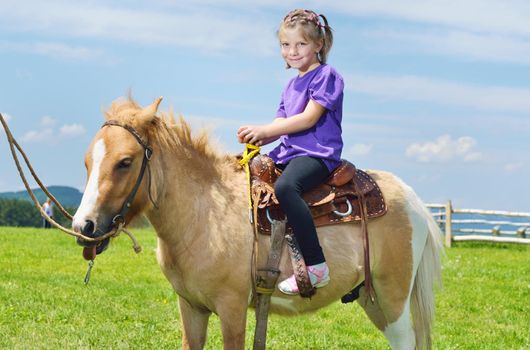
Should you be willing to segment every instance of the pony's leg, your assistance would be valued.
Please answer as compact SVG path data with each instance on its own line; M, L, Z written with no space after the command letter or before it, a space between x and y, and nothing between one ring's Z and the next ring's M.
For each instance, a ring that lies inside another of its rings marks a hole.
M415 349L416 342L415 341L415 334L413 329L412 322L410 316L410 309L408 301L402 314L395 322L389 324L385 329L383 333L391 345L392 349L397 350L402 350Z
M203 349L205 344L207 331L208 321L211 312L206 310L194 307L183 298L179 296L179 304L182 326L182 350L199 350Z
M225 297L221 303L216 308L220 319L223 338L224 350L244 350L245 340L246 321L248 304L248 298L227 298Z
M387 320L381 307L376 299L373 304L365 292L365 288L363 287L360 292L360 297L358 301L365 311L367 315L377 328L385 335L393 350L411 350L415 349L415 335L410 317L410 311L409 302L407 301L400 317L394 322L387 324Z
M357 300L358 304L362 307L369 318L372 322L379 330L383 332L387 324L386 318L380 306L377 297L373 303L371 302L369 296L367 295L365 287L362 287L359 292L359 299Z

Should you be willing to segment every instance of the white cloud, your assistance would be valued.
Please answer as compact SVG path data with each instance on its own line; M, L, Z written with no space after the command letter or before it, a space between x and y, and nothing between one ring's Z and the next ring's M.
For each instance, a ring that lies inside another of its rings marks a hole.
M56 119L52 117L48 116L45 116L41 118L40 125L43 127L49 127L53 126L56 122Z
M249 121L225 118L220 117L208 116L190 115L186 115L185 120L189 122L196 128L220 128L227 127L236 129L240 126L245 124L249 124Z
M4 30L16 32L31 32L68 38L96 38L171 47L189 47L208 52L244 51L260 55L276 53L274 38L275 24L265 16L273 10L283 11L297 6L297 1L259 0L250 2L241 0L227 0L221 8L214 0L196 0L186 4L176 1L152 1L146 6L139 2L132 3L97 0L89 2L74 3L63 0L50 0L45 2L33 0L15 1L4 0L0 2L0 18ZM390 30L403 40L418 44L431 51L461 53L480 59L497 60L530 64L527 38L530 38L530 4L524 1L476 0L459 1L385 0L360 1L342 0L325 3L313 0L307 2L307 7L317 8L329 17L337 13L354 17L365 17L397 20L426 26L433 25L441 31L443 35L396 34L397 30ZM75 47L61 43L43 43L28 44L7 43L7 47L65 59L93 59L104 56L104 52L84 47Z
M525 164L522 162L515 162L513 163L509 163L504 165L504 170L508 173L514 173L523 168Z
M349 150L352 155L357 156L364 156L370 153L373 147L374 146L370 144L356 143L358 144L354 144Z
M483 156L482 153L478 152L470 152L470 153L462 155L463 160L466 162L473 162L481 160Z
M62 126L57 130L51 127L57 122L54 118L48 117L44 117L41 121L42 128L38 130L31 130L26 132L20 139L25 142L38 143L49 143L57 141L57 136L64 137L74 137L82 135L87 131L81 124L75 124L77 123Z
M361 1L339 0L327 3L327 7L345 14L364 17L383 17L419 23L430 24L462 29L472 32L497 33L530 37L530 2L518 0L468 0L464 1L452 0L402 0L398 1L390 0L381 0Z
M223 11L211 6L189 6L177 3L171 11L157 3L145 8L117 3L113 4L101 1L93 1L89 3L75 3L59 0L43 2L29 0L22 2L0 2L0 18L4 30L19 32L34 32L40 35L49 35L79 38L98 38L106 40L114 40L160 46L185 47L192 47L208 52L226 51L234 49L261 54L269 54L275 51L274 40L269 40L275 30L268 23L258 16L250 16L239 11ZM44 46L38 49L54 54L76 56L82 56L90 53L82 48L75 50L59 45Z
M97 38L176 47L191 47L206 51L226 51L234 49L261 54L270 54L275 52L274 40L270 40L276 28L266 16L271 9L281 11L298 6L298 2L291 0L259 0L255 1L231 0L223 2L223 6L212 0L197 0L187 3L163 0L148 2L146 6L140 2L110 2L102 0L75 3L64 0L51 0L44 2L35 0L17 1L0 1L0 18L4 30L18 32L35 32L41 35L52 34L56 36L82 38ZM521 44L525 53L527 45L523 40L530 37L530 3L519 0L468 0L464 1L420 0L380 0L364 1L338 0L325 3L321 1L309 0L305 6L318 9L329 17L335 14L382 19L396 20L423 25L433 25L443 30L458 32L471 37L465 40L456 40L461 45L467 41L477 43L484 38L488 42L498 42L489 52L479 52L477 56L484 57L502 55L500 48L504 46L511 46L511 50L506 51L504 57L510 59L510 53L520 50L511 44ZM73 58L102 54L85 48L72 47L62 44L35 45L34 50L41 50L47 54ZM442 40L442 46L452 46L451 41L453 34ZM489 48L480 44L480 51ZM519 56L519 60L528 60Z
M91 60L99 58L104 56L104 52L99 49L92 49L84 47L75 47L60 43L34 43L30 48L30 50L42 55L57 58L62 58L72 60Z
M428 30L416 31L398 30L400 31L386 29L366 32L367 36L379 39L386 39L389 41L381 44L400 51L420 51L447 56L452 56L494 62L503 62L530 65L530 43L527 39L523 39L519 37L512 37L505 35L477 33L450 30L436 31Z
M345 86L348 90L386 98L390 98L415 101L424 101L437 103L445 105L456 105L491 111L530 112L530 89L514 88L495 86L479 86L415 76L391 76L356 74L347 75L348 86Z
M329 8L341 13L356 17L376 18L379 22L384 21L388 29L367 32L371 35L389 39L384 45L385 49L416 52L420 50L437 54L448 55L492 62L503 62L530 65L530 2L515 0L478 0L454 1L432 0L428 1L418 0L402 0L398 1L388 0L356 1L340 0L329 2ZM414 25L416 29L405 29L404 23ZM391 23L383 19L392 19Z
M475 147L477 143L473 137L466 136L453 140L450 135L442 135L434 141L422 143L414 143L409 145L406 150L406 155L411 158L413 158L420 162L447 162L455 159L470 162L480 160L482 156L481 152L476 151Z
M30 53L49 57L75 61L84 60L84 61L101 59L106 57L103 50L77 46L72 46L61 43L53 42L44 42L24 43L18 42L0 41L0 50L5 51L10 51Z
M22 141L27 142L36 143L41 142L45 142L49 141L53 139L53 130L50 128L44 128L46 129L38 130L39 131L33 130L29 131L24 134L21 139Z
M69 125L63 125L60 129L60 135L62 136L69 137L73 137L81 135L85 133L86 129L80 124L71 124Z

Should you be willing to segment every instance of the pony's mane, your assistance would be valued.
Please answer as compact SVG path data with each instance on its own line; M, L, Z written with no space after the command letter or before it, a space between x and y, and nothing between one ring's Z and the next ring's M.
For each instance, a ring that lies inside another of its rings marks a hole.
M105 114L107 120L113 119L132 126L141 130L144 130L150 143L157 145L166 149L183 155L187 157L192 157L212 162L229 160L231 162L235 162L235 157L229 155L218 151L219 147L213 146L208 133L205 129L200 130L197 135L193 135L191 127L181 115L176 121L173 111L159 111L156 116L148 126L140 125L138 119L134 117L143 109L130 97L114 100Z

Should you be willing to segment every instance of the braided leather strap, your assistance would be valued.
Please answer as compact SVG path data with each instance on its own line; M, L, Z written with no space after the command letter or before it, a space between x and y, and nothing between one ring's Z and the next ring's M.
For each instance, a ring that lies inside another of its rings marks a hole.
M311 283L307 270L306 264L299 247L297 242L293 234L286 234L285 238L287 242L289 249L293 269L300 296L302 297L309 298L315 294L316 290Z

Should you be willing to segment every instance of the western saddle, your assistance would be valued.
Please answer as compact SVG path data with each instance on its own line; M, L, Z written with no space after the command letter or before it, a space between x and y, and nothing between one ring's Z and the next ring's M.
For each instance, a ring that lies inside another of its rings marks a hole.
M329 176L327 180L315 188L302 195L304 199L310 208L316 227L354 221L360 222L363 217L359 197L363 197L365 201L366 215L367 219L381 216L385 214L387 209L382 193L375 181L364 171L356 169L354 165L346 160L342 160L342 164ZM274 194L274 183L281 174L281 170L277 168L270 157L260 154L251 159L249 164L251 181L251 196L255 213L254 218L258 231L263 234L270 234L272 220L283 220L285 217ZM287 231L292 231L287 222Z

